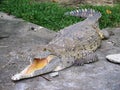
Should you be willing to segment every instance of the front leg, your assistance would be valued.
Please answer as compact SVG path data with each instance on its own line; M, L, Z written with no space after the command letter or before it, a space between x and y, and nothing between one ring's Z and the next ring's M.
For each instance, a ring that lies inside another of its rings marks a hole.
M77 66L75 65L82 65L92 63L96 61L98 61L98 57L96 53L94 52L84 51L86 52L83 51L84 54L85 52L85 56L81 57L83 58L77 59L75 60L73 64L73 65Z

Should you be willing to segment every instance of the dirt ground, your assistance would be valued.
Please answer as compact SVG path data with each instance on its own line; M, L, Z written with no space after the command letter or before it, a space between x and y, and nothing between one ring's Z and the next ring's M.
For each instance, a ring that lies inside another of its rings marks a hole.
M51 80L49 81L40 76L29 79L22 80L18 82L14 82L11 80L11 76L17 72L19 72L29 64L29 60L33 58L37 54L39 54L39 46L42 45L46 44L54 37L56 33L40 26L35 25L31 23L29 23L20 19L17 19L12 16L9 16L3 13L0 13L0 90L69 90L116 90L120 90L120 64L115 64L108 61L105 58L106 55L111 54L120 53L120 28L115 28L111 29L109 28L106 30L112 30L115 34L108 39L109 40L104 40L102 43L101 47L97 50L99 58L99 61L91 64L87 64L83 66L73 67L67 69L62 71L60 71L59 76L58 76L54 78L50 78L49 75L44 75Z

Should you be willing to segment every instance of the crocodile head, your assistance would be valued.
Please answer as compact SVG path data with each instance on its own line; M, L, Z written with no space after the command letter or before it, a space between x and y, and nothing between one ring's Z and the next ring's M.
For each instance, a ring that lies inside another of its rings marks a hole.
M21 80L22 79L29 78L44 74L54 71L54 70L58 65L60 62L60 58L55 55L53 55L45 51L40 55L43 55L43 57L39 58L34 58L33 61L30 62L30 65L29 65L23 70L19 73L14 75L14 77L13 75L11 79L14 81Z

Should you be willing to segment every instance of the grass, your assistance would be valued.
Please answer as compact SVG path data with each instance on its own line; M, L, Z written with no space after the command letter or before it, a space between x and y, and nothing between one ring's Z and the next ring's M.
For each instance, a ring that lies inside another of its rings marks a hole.
M1 11L14 15L19 18L23 18L24 20L29 21L33 23L37 24L52 30L57 31L61 29L74 23L76 23L82 20L84 19L82 19L77 17L67 16L64 15L65 12L70 11L75 9L77 8L69 7L65 7L56 3L51 3L49 2L45 3L35 2L32 0L2 0L4 1L0 3L0 11ZM92 8L101 12L102 14L102 16L99 22L100 22L100 28L113 27L115 27L120 26L120 4L118 4L113 7L107 6L97 6L85 5L81 5L80 8Z

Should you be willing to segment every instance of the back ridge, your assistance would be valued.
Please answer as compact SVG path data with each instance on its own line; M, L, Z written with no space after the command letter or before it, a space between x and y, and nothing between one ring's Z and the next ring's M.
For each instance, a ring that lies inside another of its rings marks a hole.
M84 21L84 23L91 26L96 30L99 35L100 35L101 39L109 38L109 33L105 31L105 33L101 31L100 32L99 26L99 22L98 21L101 17L102 16L100 12L98 11L93 10L95 9L77 9L79 10L75 10L68 12L66 12L65 15L67 15L79 17L86 18ZM82 22L77 22L80 23Z
M99 21L97 20L101 17L101 13L97 11L96 11L93 9L88 9L84 8L86 9L81 9L75 10L68 12L65 13L65 15L67 15L79 17L85 18L95 21Z

